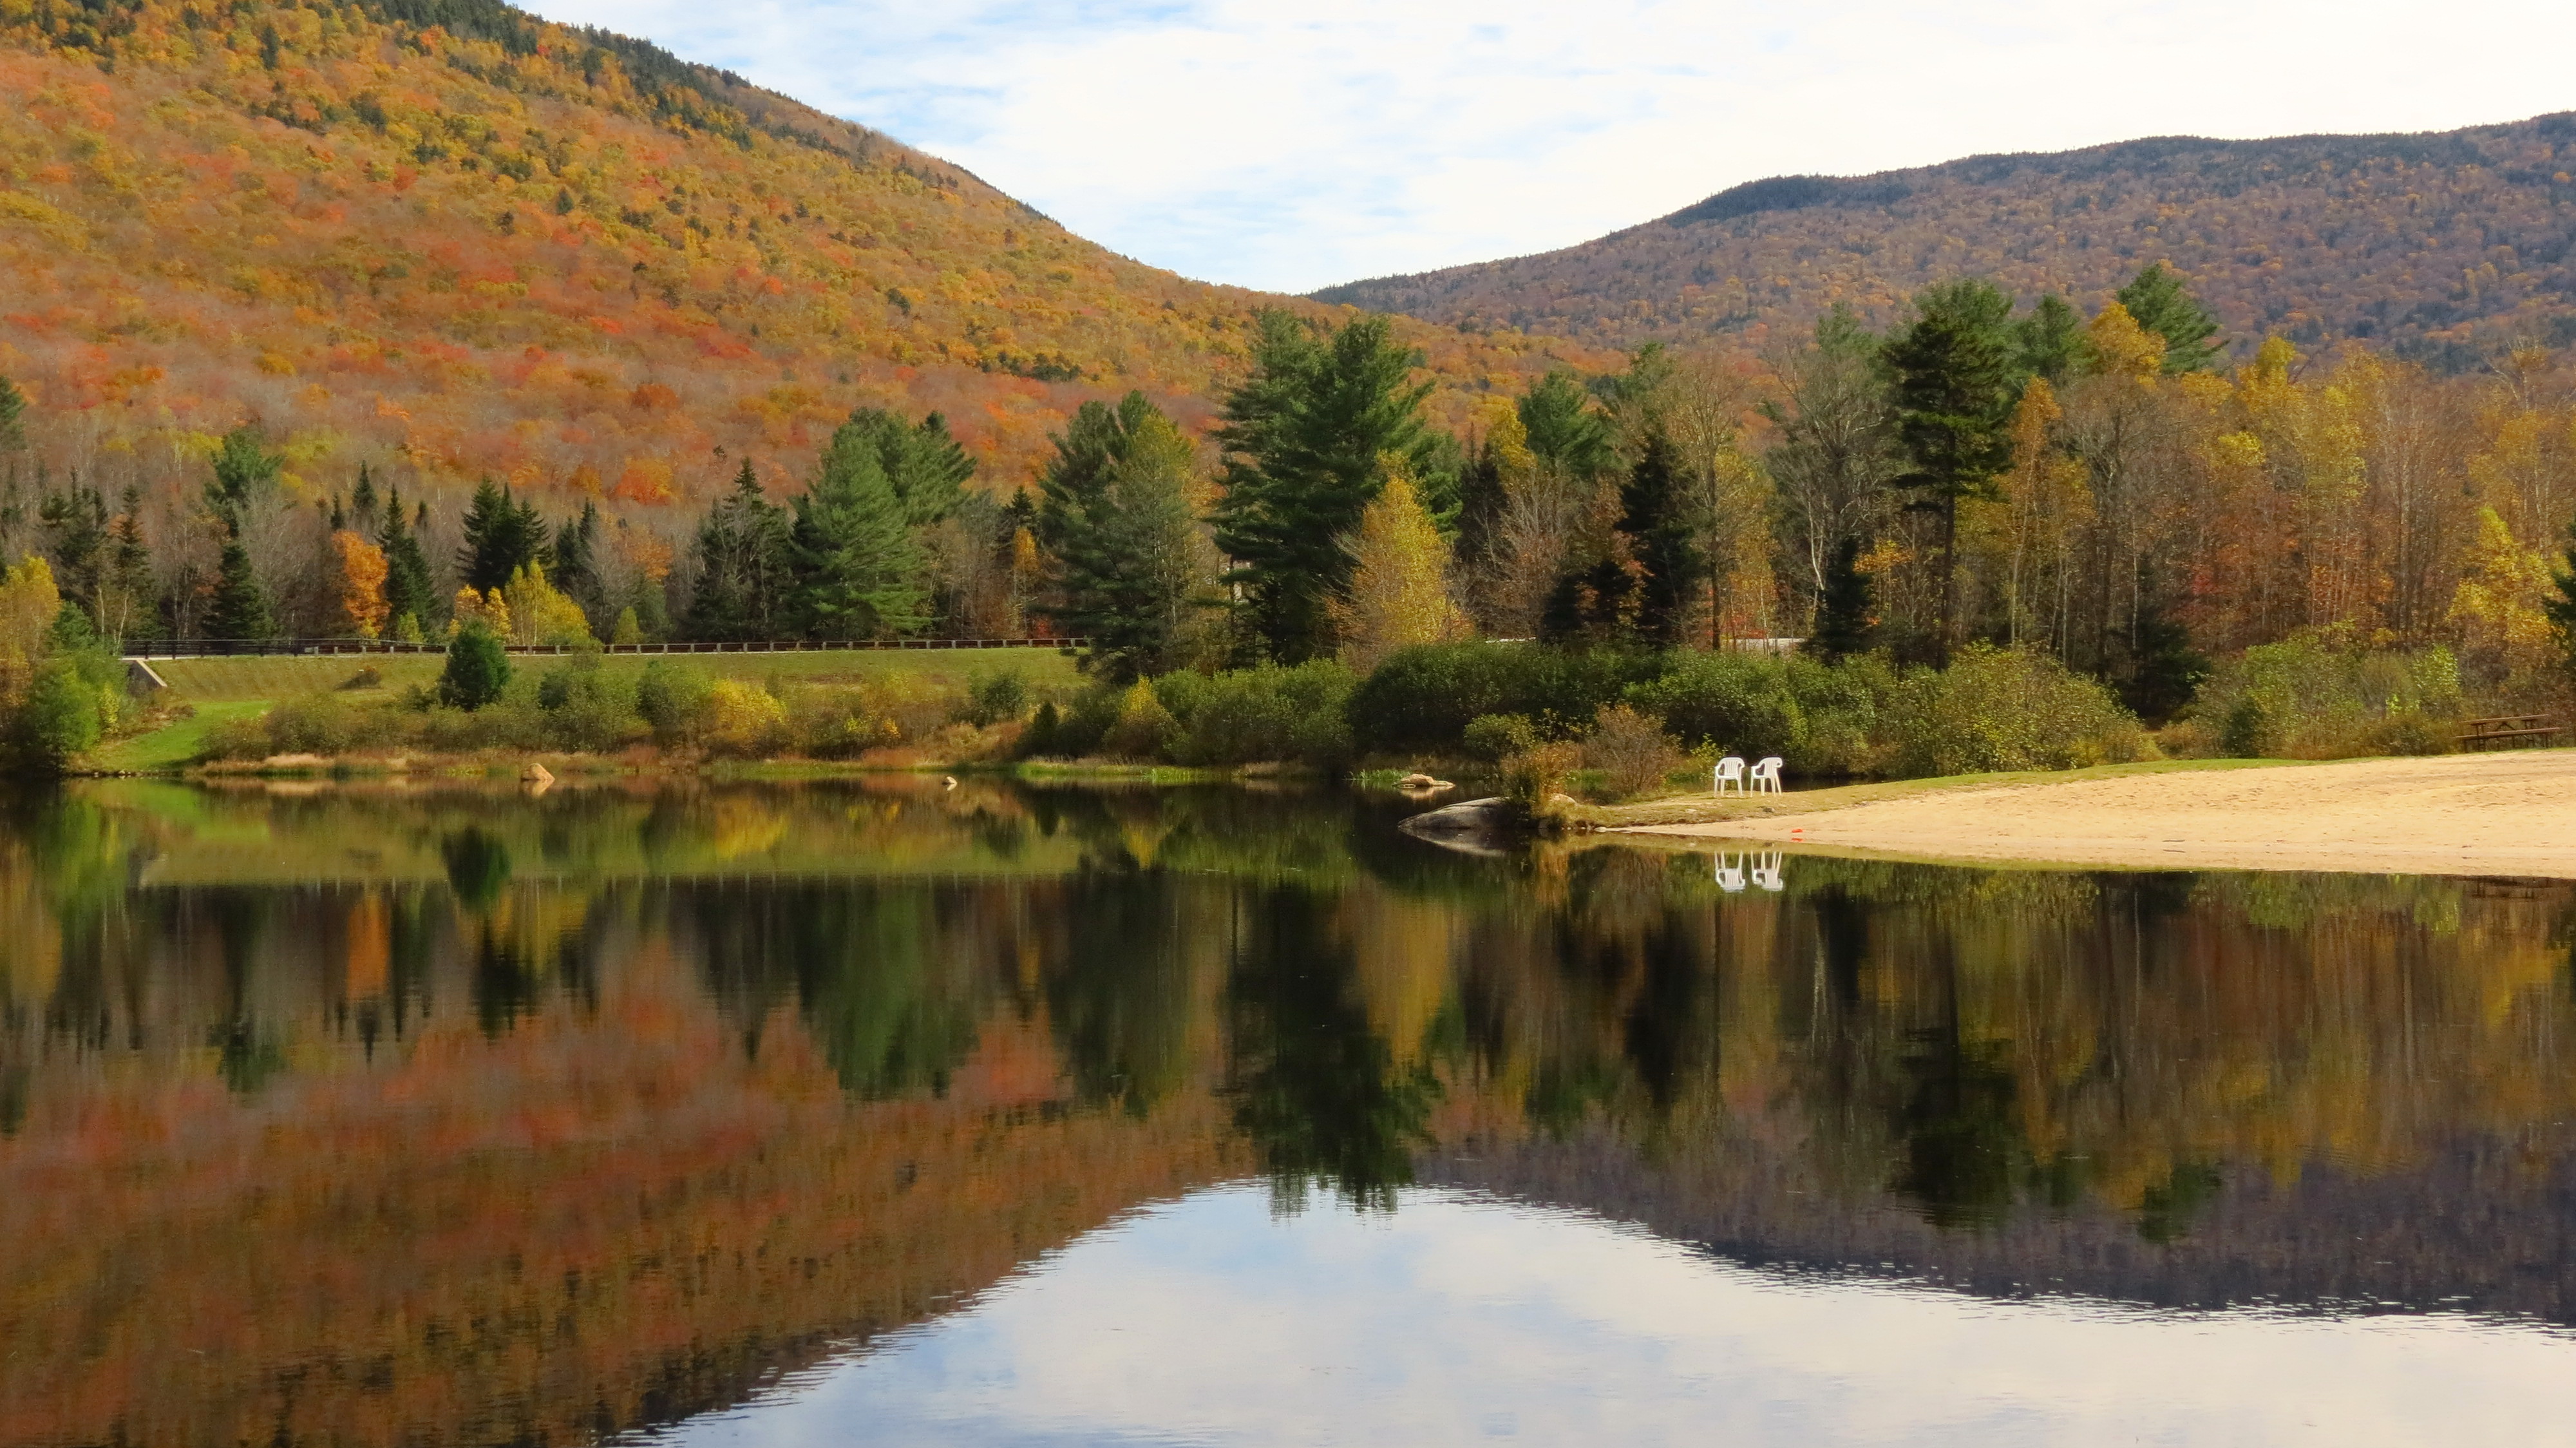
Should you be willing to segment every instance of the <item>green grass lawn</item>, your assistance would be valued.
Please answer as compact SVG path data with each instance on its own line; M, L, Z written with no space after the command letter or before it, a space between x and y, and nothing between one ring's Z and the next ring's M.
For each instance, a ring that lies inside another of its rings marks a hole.
M266 701L248 700L199 703L193 716L150 732L117 740L91 753L87 761L91 768L105 772L133 773L175 770L195 761L202 754L208 729L221 722L259 714L269 706Z
M1051 649L980 650L855 650L757 654L672 655L673 662L686 662L719 678L815 681L851 680L904 671L937 681L963 684L1015 668L1034 687L1069 691L1078 682L1073 660ZM435 681L445 661L438 655L323 656L212 658L151 661L175 698L196 704L251 701L272 702L340 688L366 666L376 667L388 692ZM540 655L513 655L513 671L540 674L569 660ZM636 673L662 656L612 655L604 659L607 670Z

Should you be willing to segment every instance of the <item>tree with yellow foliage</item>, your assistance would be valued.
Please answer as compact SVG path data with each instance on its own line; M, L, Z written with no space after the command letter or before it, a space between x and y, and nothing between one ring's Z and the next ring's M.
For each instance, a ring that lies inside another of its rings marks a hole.
M1387 480L1378 497L1363 509L1358 526L1345 545L1354 563L1348 592L1328 605L1340 643L1340 660L1356 671L1366 673L1390 652L1410 645L1441 642L1464 636L1466 623L1451 597L1446 566L1447 551L1436 524L1398 459L1386 458Z

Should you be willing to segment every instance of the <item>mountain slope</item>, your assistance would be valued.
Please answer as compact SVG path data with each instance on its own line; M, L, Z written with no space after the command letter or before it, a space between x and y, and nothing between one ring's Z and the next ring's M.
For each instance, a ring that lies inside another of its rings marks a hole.
M253 414L286 439L298 479L338 485L363 460L435 489L482 473L651 505L707 494L747 455L791 475L854 404L943 410L998 483L1016 482L1080 399L1140 386L1191 418L1234 364L1254 306L1310 304L1191 282L1103 251L959 169L635 40L545 23L490 0L319 0L305 7L140 0L0 0L0 293L0 369L32 394L44 453L113 487L185 473L202 440ZM1544 364L1538 349L1420 328L1436 370L1474 385Z
M2406 353L2457 356L2503 334L2576 335L2576 112L2448 133L2229 141L2161 137L2056 154L1994 155L1856 178L1779 177L1738 186L1664 218L1558 252L1327 288L1316 297L1478 330L1510 328L1626 347L1648 340L1760 342L1843 301L1882 321L1922 284L1957 273L1983 273L2026 297L2059 289L2093 300L2153 260L2179 267L2239 341L2278 331L2308 346L2344 337L2378 338Z

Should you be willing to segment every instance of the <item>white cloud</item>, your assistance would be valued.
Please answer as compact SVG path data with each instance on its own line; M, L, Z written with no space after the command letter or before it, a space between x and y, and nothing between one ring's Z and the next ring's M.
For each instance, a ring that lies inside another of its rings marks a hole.
M713 10L672 0L541 0L544 14L636 33L952 159L1098 242L1197 277L1286 290L1562 246L1664 213L1737 182L1788 172L1860 173L2000 150L2051 150L2154 134L2252 135L2442 129L2576 107L2563 59L2576 42L2576 6L2483 0L2441 8L2371 0L2119 0L2096 4L1989 0L1965 8L1889 0L1542 3L1538 0L1326 0L1044 5L978 0L936 6L865 0L754 0Z
M2258 1443L2373 1448L2432 1442L2576 1445L2564 1404L2576 1342L2548 1327L2508 1327L2455 1316L2330 1318L2240 1313L2168 1314L2066 1298L2000 1302L1882 1282L1767 1276L1589 1216L1437 1191L1408 1191L1392 1218L1361 1218L1329 1204L1278 1221L1259 1185L1218 1189L1152 1208L1068 1245L954 1313L812 1371L747 1405L658 1435L670 1448L814 1448L852 1442L977 1445L1343 1444L1353 1448L1431 1448L1513 1437L1528 1443L1659 1445Z

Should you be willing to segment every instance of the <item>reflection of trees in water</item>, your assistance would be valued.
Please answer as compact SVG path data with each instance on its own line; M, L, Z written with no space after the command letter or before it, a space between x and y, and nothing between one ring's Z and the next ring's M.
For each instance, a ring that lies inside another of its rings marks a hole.
M806 882L736 890L714 885L683 886L679 891L704 952L703 966L714 993L755 1030L773 1004L792 997L799 1016L846 1089L864 1099L878 1099L917 1089L941 1090L975 1043L977 1026L1002 988L986 916L974 894L913 882L822 883Z
M1401 1066L1388 1042L1372 1028L1356 989L1354 952L1334 935L1329 899L1291 887L1240 892L1227 999L1229 1057L1227 1081L1235 1126L1247 1136L1283 1210L1301 1203L1310 1184L1321 1181L1356 1207L1392 1210L1396 1189L1412 1181L1412 1149L1427 1141L1427 1119L1441 1089L1427 1062Z
M1077 1095L1084 1103L1119 1102L1137 1117L1182 1087L1191 1072L1192 951L1185 934L1195 922L1190 894L1173 883L1087 875L1069 882L1048 900L1063 936L1045 964L1045 995L1051 1027Z

